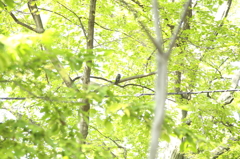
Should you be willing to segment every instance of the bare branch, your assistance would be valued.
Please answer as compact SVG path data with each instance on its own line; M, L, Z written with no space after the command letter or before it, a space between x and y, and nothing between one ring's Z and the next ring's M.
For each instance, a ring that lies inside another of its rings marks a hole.
M140 75L133 76L122 79L121 79L119 83L120 83L132 80L146 77L153 75L157 74L155 73L157 72L151 72L151 73Z
M14 14L12 13L14 12L10 12L10 15L16 23L20 25L33 31L37 33L38 33L38 30L33 28L33 27L30 26L18 20ZM2 2L2 3L4 6L6 10L6 5Z
M102 77L92 76L89 77L91 78L98 79L106 81L110 83L115 83L113 82L112 81ZM82 76L77 76L79 77L75 77L73 80L73 82L77 80L82 78Z
M154 50L147 59L147 61L145 65L146 69L147 69L149 63L152 57L156 50L155 48Z
M14 14L12 13L14 12L10 12L10 15L16 23L24 27L29 29L30 30L35 31L33 32L37 32L37 30L30 26L18 20Z
M116 141L109 137L103 134L96 128L92 126L89 126L95 130L100 134L106 138L107 138L113 142L118 148L121 148L126 149L126 148L118 144Z
M182 92L168 93L168 95L174 95L189 94L197 94L210 93L225 92L235 92L240 91L240 89L230 89L228 90L219 90L205 91L191 92Z
M140 75L133 76L122 79L117 83L120 83L136 79L147 77L153 75L157 74L155 73L157 72L151 72L151 73ZM114 82L105 78L101 77L94 76L90 76L90 78L93 78L103 80L113 84ZM77 76L79 77L75 77L73 80L73 82L77 80L82 78L82 76Z
M127 153L127 149L124 147L118 144L116 141L109 137L104 135L105 134L103 134L96 128L92 126L89 126L94 129L100 134L106 138L107 138L113 142L117 147L123 149L124 151L124 157L125 157Z
M129 86L135 86L147 89L153 92L156 92L152 89L148 88L148 87L137 84L128 84L121 86L123 88Z
M138 6L144 10L144 5L143 5L137 0L130 0L133 2L138 5Z

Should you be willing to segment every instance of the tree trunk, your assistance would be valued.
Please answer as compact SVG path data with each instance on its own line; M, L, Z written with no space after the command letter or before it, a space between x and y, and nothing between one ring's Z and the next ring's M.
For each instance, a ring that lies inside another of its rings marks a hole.
M169 45L165 53L163 46L163 40L162 35L161 24L159 20L158 2L159 1L155 0L153 2L153 13L155 26L155 30L157 38L156 40L152 37L150 37L150 38L157 49L158 50L157 57L157 71L156 92L155 98L156 102L155 111L155 115L152 128L152 134L151 132L152 137L151 139L150 148L149 159L155 159L155 158L157 154L158 144L158 140L160 136L161 138L161 129L163 124L165 108L165 102L167 94L167 71L168 61L173 48L175 45L177 38L178 35L181 29L181 26L187 14L188 9L191 3L191 0L187 0L185 5L180 19L178 24L175 28L174 32L172 34L171 39L169 43ZM148 36L150 36L148 32Z
M182 31L190 29L190 24L189 20L192 16L192 0L190 2L189 8L188 6L187 11L186 19L184 20L184 24L182 30ZM178 70L176 72L175 70L176 78L174 82L175 84L175 89L174 87L175 92L181 92L181 82L182 72ZM171 155L171 159L187 159L185 155L184 157L184 154L179 152L179 145L175 145L175 149L173 150ZM181 95L180 99L176 99L176 101L182 102L184 100L189 100L190 98L190 94L185 94L187 95ZM186 43L186 40L181 39L176 43L176 47L181 47L182 44ZM188 113L189 112L185 110L181 110L182 117L181 118L182 120L186 118ZM177 63L180 65L184 67L184 61L180 62L182 63ZM184 52L182 51L178 54L182 54ZM190 89L192 88L187 88ZM183 138L181 141L182 142Z
M79 142L81 143L85 143L84 141L86 138L88 134L89 118L89 114L90 104L88 99L82 99L82 103L85 105L81 106L79 114L80 118L79 126L80 132L82 134L82 138L83 140ZM89 54L93 54L93 52L92 50L94 46L93 47L94 35L94 26L95 18L96 4L96 0L92 0L90 1L89 18L88 25L88 29L87 34L88 32L87 39L87 53ZM82 80L83 84L85 90L87 90L89 82L90 82L91 67L92 61L90 60L85 63L84 72Z

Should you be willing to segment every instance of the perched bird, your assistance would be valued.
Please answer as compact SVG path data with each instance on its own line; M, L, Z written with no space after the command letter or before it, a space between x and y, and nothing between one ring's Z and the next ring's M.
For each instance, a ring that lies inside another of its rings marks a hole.
M121 74L119 74L116 76L115 83L113 84L118 84L119 83L121 78Z

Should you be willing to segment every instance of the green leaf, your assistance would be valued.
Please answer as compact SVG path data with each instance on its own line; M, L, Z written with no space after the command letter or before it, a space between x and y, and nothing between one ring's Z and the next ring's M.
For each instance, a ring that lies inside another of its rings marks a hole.
M11 9L14 8L14 4L15 4L14 0L4 0L4 3L8 5L7 6ZM5 8L4 7L0 5L1 8Z

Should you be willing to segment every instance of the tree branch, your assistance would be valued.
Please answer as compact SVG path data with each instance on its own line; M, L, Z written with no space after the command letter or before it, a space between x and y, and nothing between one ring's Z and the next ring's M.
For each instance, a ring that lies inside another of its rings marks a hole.
M77 17L81 27L83 31L84 35L87 41L87 39L88 39L86 31L82 23L81 18L81 17L76 14L73 10L69 9L69 8L58 1L56 2L72 13Z
M151 72L147 74L133 76L122 79L121 79L119 83L120 83L132 80L146 77L153 75L157 74L155 73L157 72Z
M24 27L37 33L38 33L37 30L30 26L18 20L14 14L12 13L14 12L10 12L10 15L16 23Z
M70 22L72 22L70 19L59 13L54 11L42 8L39 8L37 9L47 11L53 13L62 17Z
M112 81L102 77L92 76L89 77L91 78L98 79L106 81L110 83L115 83L113 82ZM75 81L82 78L82 76L77 76L79 77L75 77L73 80L74 83Z
M109 137L103 134L96 128L92 126L89 126L98 132L100 134L106 138L110 140L119 148L126 149L126 148L118 144L116 141Z
M152 89L148 88L148 87L137 84L128 84L121 86L123 88L129 86L135 86L147 89L153 92L156 92Z
M150 39L152 43L158 50L163 50L160 48L162 47L158 45L158 40L157 42L151 34L150 35L150 30L146 27L142 21L138 20L137 21L140 25L144 31L147 35L149 39ZM120 1L131 10L136 20L138 18L138 14L136 13L138 13L135 9L130 6L129 5L128 3L123 0Z
M124 147L118 144L116 141L109 137L104 135L105 134L103 134L96 128L92 126L89 126L94 129L100 134L106 138L110 140L119 148L123 149L124 151L124 157L126 157L127 153L127 149Z
M157 74L155 73L157 72L151 72L147 74L133 76L121 79L118 83L120 83L136 79L147 77L153 75ZM113 84L115 82L102 77L92 76L89 77L92 78L103 80ZM82 76L77 76L79 77L75 77L73 80L73 82L77 80L82 78Z

